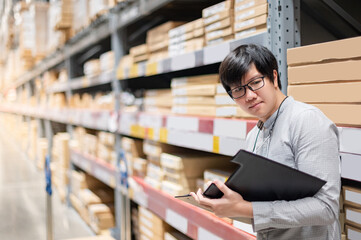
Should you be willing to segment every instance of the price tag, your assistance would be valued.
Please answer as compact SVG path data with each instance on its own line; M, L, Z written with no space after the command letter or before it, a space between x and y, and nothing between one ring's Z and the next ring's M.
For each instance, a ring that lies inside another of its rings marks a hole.
M177 229L185 234L187 234L188 230L188 223L187 218L186 218L175 212L170 209L166 209L166 222Z
M198 240L210 240L208 239L217 240L222 240L221 238L208 231L203 228L199 227L198 230Z
M129 76L129 77L133 78L131 77L138 77L139 73L138 75L138 64L133 64L130 69Z
M139 125L131 125L130 130L130 135L135 136L137 136L138 131L139 127Z
M160 131L160 141L166 143L167 143L168 131L166 128L161 128Z
M213 152L218 153L219 153L219 136L213 136Z
M153 62L151 63L147 63L146 68L146 76L154 75L158 73L157 71L158 67L158 62Z

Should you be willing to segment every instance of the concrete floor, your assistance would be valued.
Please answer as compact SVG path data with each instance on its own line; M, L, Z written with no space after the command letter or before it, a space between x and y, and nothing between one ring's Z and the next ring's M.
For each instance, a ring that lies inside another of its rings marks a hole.
M36 168L34 163L25 156L21 151L12 138L8 136L9 133L5 130L1 130L0 133L0 239L9 240L22 240L26 239L33 240L45 240L47 231L46 216L46 203L45 180L44 173ZM58 195L55 189L53 189L52 202L53 208L53 235L55 240L62 239L91 236L94 235L90 229L73 209L61 203Z

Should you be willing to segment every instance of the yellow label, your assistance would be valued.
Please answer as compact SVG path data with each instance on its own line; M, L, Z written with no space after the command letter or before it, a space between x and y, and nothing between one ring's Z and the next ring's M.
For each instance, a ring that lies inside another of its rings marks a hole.
M138 64L133 64L130 69L129 73L129 77L137 77L139 76L138 71Z
M153 75L157 74L158 64L157 62L150 62L152 63L147 63L146 66L146 76Z
M167 139L168 131L166 128L161 128L160 131L160 142L162 142L167 143Z
M148 136L147 137L152 140L154 140L154 129L152 128L148 128Z
M213 136L213 152L218 153L219 153L219 136Z
M139 130L137 129L139 129L139 125L131 125L130 132L131 135L133 136L137 136Z
M142 138L146 138L145 137L146 128L139 126L138 129L138 137Z

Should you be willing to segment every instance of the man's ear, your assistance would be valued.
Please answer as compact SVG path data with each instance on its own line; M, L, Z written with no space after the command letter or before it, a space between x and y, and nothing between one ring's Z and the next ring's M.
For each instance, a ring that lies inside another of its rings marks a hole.
M273 70L273 79L274 79L273 83L275 88L278 89L279 89L278 82L278 72L275 70Z

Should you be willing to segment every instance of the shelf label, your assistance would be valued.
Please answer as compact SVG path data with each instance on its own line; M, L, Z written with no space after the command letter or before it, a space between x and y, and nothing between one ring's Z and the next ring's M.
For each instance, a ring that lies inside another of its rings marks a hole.
M174 227L185 234L187 234L188 230L188 223L187 218L184 217L170 209L166 209L166 215L165 219L167 223Z
M162 142L167 143L168 134L168 130L165 128L160 128L160 142Z
M146 76L154 75L158 73L157 71L158 67L158 62L150 62L152 63L147 63L146 66Z
M219 141L220 143L219 139L219 136L213 136L213 152L218 153L219 153Z
M147 137L152 140L154 140L154 129L152 128L148 128L148 133Z
M203 228L199 227L198 230L198 240L221 240L223 239L219 237L208 231Z
M130 133L131 135L136 137L145 138L145 128L141 126L137 125L131 125Z
M129 73L129 77L138 77L139 75L139 71L138 73L139 69L137 68L139 68L138 64L133 64L130 68Z

